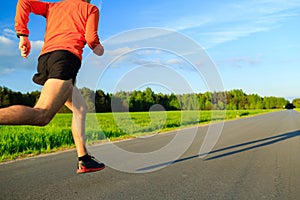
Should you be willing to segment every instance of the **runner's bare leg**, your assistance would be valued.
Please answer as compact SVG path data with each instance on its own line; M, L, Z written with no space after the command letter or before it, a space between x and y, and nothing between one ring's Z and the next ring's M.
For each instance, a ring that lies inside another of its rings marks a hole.
M72 80L70 80L48 79L44 85L43 89L42 89L40 97L37 103L33 108L25 106L15 105L17 106L11 106L6 108L0 109L0 125L30 125L43 126L49 123L51 120L72 94L73 89L73 85Z
M79 157L86 155L87 151L85 145L86 140L85 133L85 125L87 109L87 105L83 97L77 87L73 87L73 95L69 98L65 104L73 113L72 120L72 132L78 156Z

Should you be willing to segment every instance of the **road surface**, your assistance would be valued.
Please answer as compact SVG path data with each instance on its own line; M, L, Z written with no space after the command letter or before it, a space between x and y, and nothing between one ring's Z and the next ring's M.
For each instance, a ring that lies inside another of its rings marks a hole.
M125 172L109 166L100 172L79 175L75 174L76 162L76 151L71 151L50 155L37 157L8 163L0 164L0 199L107 199L111 200L116 199L212 199L265 199L292 200L300 198L300 113L292 110L287 110L226 122L220 138L212 151L205 158L199 158L199 150L203 141L208 126L200 126L197 130L197 134L187 151L178 159L146 166L139 169L133 169L136 173ZM121 142L116 144L119 148L129 151L140 153L150 152L167 144L174 138L177 132L168 132L170 133L156 135L152 137ZM103 144L89 147L97 156L99 152L107 155L107 145ZM131 163L138 161L125 157L120 166L131 166ZM185 129L182 134L187 134L194 129Z

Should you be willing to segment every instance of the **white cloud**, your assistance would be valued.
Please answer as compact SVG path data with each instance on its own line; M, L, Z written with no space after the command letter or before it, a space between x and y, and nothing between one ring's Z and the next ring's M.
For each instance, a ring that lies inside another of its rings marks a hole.
M204 45L206 49L222 43L235 40L255 33L269 31L280 27L287 19L299 16L300 1L298 0L285 1L281 0L256 0L252 1L240 1L233 3L224 3L215 8L216 12L205 12L207 13L200 12L198 16L192 15L179 18L170 25L173 28L189 35L194 38L197 38Z
M207 17L200 16L194 15L190 16L186 16L180 17L166 26L169 28L171 28L178 31L194 28L195 28L207 25L210 23L211 23L211 19Z
M228 60L228 64L229 62L230 66L241 67L246 66L244 65L256 66L262 63L263 62L262 60L262 56L258 56L254 57L235 57Z
M270 30L273 28L270 26L261 26L261 27L253 25L253 26L247 25L249 26L243 26L228 28L228 30L218 30L211 32L207 32L199 34L199 36L205 38L205 42L204 46L207 48L213 47L213 46L227 42L236 40L242 37L246 37L252 34L259 32L265 32Z
M12 38L16 38L16 34L15 31L14 31L10 29L5 29L3 30L3 34L5 37Z
M122 47L120 48L109 50L105 50L105 54L108 54L110 56L114 56L114 57L123 55L124 54L128 53L134 50L128 47Z
M134 43L144 41L148 41L152 39L159 38L163 36L166 36L173 33L172 31L168 31L167 29L157 28L145 27L143 28L135 29L123 32L113 36L110 38L104 41L103 42L104 45L113 46L117 45L122 45L127 44L134 45Z
M224 66L232 68L232 67L237 68L242 68L249 69L252 67L258 67L264 65L266 61L266 56L263 54L255 54L257 55L247 56L237 56L229 57L224 59L216 60L217 65L220 66Z
M167 65L180 65L184 63L185 62L181 59L176 58L172 58L168 60L164 63Z
M162 54L163 51L161 49L149 48L147 49L146 47L145 49L141 49L141 51L139 51L135 52L139 55L144 56L153 55L157 55Z
M0 44L1 48L0 49L0 54L1 60L2 62L4 58L5 60L5 56L9 56L17 54L16 53L15 48L17 47L16 43L12 40L4 36L1 36L0 34Z
M39 56L43 43L42 41L31 41L31 45L32 47L31 52L28 58L29 59L23 59L20 55L20 53L18 49L18 42L19 41L10 39L9 37L12 36L12 31L8 29L5 29L3 35L0 35L0 47L1 45L0 52L0 76L8 75L19 70L36 70L37 57Z
M0 42L1 46L4 45L9 45L13 44L13 41L8 38L4 36L0 36Z
M31 43L32 51L36 54L38 52L40 52L43 46L44 42L42 41L31 41Z
M15 70L16 69L9 68L5 68L1 69L0 67L0 75L5 75L13 73Z

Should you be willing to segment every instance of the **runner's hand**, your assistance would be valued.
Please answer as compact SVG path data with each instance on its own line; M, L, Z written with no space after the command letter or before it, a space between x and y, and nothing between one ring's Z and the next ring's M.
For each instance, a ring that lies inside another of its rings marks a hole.
M21 51L21 55L23 58L27 58L29 54L31 49L31 45L29 40L28 37L22 36L20 36L19 47L20 53Z
M96 46L93 50L93 51L96 55L101 56L104 54L104 49L102 45L100 44Z

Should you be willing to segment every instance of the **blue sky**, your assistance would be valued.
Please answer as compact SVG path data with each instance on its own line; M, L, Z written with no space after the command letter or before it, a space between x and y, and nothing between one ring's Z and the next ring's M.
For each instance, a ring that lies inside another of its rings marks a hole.
M300 96L299 64L300 58L300 34L300 0L240 0L222 1L212 0L208 1L198 0L179 1L175 0L130 0L126 1L108 0L92 0L92 3L98 6L102 5L99 32L100 37L109 53L113 51L110 47L112 37L131 30L152 27L171 30L185 36L196 43L204 49L207 55L213 62L223 84L224 90L241 89L248 94L254 93L263 96L274 96L292 99ZM41 89L31 81L31 77L35 73L37 60L42 45L45 20L38 16L31 15L29 26L31 32L30 37L33 48L29 59L22 59L19 55L18 48L18 40L15 36L14 29L14 20L16 0L2 2L0 17L0 84L16 91L24 92ZM182 78L187 80L195 92L204 92L209 89L201 75L193 73L188 64L179 68L165 67L171 60L175 61L174 55L169 52L151 49L151 56L147 56L147 60L157 64L156 71L160 70L167 74L176 71L167 84L175 84L179 77L175 75L179 73ZM121 50L128 50L128 54L121 54L125 59L116 60L114 64L122 65L123 68L112 67L106 70L107 77L100 80L99 87L108 92L121 88L125 90L130 88L125 88L125 83L121 87L117 86L122 83L119 79L126 76L129 72L139 69L129 67L125 70L126 66L134 62L133 59L142 56L146 61L147 50L130 51L134 45L126 47L124 43ZM84 64L94 60L89 49L85 49L84 58ZM116 87L112 89L110 79L119 80L114 83ZM177 89L171 89L166 87L167 91L177 91ZM129 73L127 78L134 79ZM168 41L174 45L177 41ZM131 40L132 45L137 41ZM146 71L149 75L154 72ZM186 63L182 58L181 63ZM163 60L166 56L169 60ZM179 41L178 46L182 45Z

